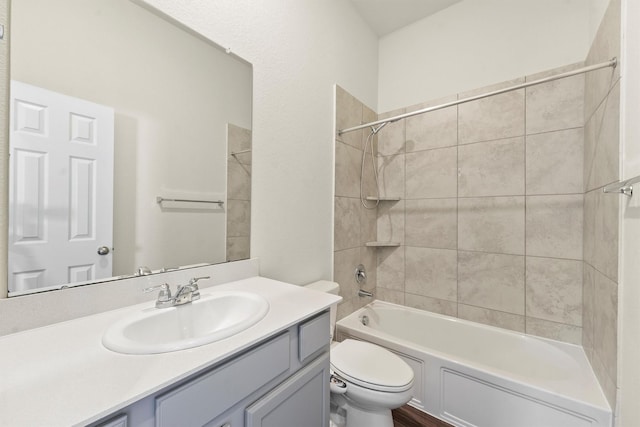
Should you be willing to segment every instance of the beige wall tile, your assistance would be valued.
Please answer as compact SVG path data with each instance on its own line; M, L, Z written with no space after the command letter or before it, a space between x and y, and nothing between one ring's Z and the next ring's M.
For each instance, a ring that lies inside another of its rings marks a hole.
M456 197L457 191L457 148L453 147L410 153L406 154L406 197L410 199L421 198L437 198Z
M361 289L363 289L371 292L375 292L377 285L377 250L376 248L361 246L360 249L360 263L364 266L366 274L365 281L359 285ZM355 265L354 270L355 272Z
M400 120L396 122L387 124L377 135L378 137L378 154L385 156L400 154L405 152L405 132L406 120ZM379 119L384 119L405 113L405 109L400 109L384 113L379 115Z
M246 200L251 200L251 164L244 164L232 159L227 162L227 199Z
M576 70L585 66L584 61L582 61L546 70L529 75L525 76L525 81L530 82L548 77L557 75L561 73L564 73Z
M496 91L502 89L509 88L516 85L521 84L525 82L525 77L521 77L510 80L496 83L486 86L465 91L458 94L458 99L460 100L471 97L479 95L483 95L487 93ZM524 91L522 94L524 95Z
M369 123L378 120L378 114L372 109L365 105L363 105L363 114L362 123ZM376 134L374 137L374 152L377 156L377 151L378 139ZM369 132L365 130L363 133L363 139L365 139Z
M362 261L359 247L334 252L334 281L340 285L340 296L346 299L350 299L357 298L357 294L359 287L355 279L355 269Z
M411 246L437 248L452 249L457 249L457 198L449 198L447 199L434 199L406 200L405 205L405 243Z
M584 124L584 87L585 76L581 74L572 77L561 79L530 87L526 89L526 133L530 134L580 127Z
M382 202L378 205L377 214L377 240L384 242L397 242L404 243L405 213L405 200L401 200L397 202Z
M596 190L595 220L594 235L594 255L592 264L595 268L614 281L618 281L618 245L619 213L621 198L613 194L607 194L600 191Z
M524 333L525 329L525 318L524 316L476 307L462 304L458 304L458 316L459 318L484 324Z
M617 284L596 271L595 274L595 287L594 298L595 304L594 327L594 353L603 363L609 378L616 378L617 372L617 317L618 295Z
M354 305L355 298L351 298L347 299L346 298L338 305L337 312L337 321L349 315L354 312L357 308L355 304ZM338 337L339 341L341 339Z
M585 62L587 66L607 61L614 57L620 58L620 44L621 4L620 0L611 0L593 42ZM587 89L585 92L585 118L589 118L620 76L620 64L615 68L607 68L585 74L585 86Z
M525 213L524 197L486 197L484 198L461 198L458 202L458 249L467 250L524 255Z
M378 163L379 183L380 195L388 197L399 197L404 198L405 194L405 154L398 154L400 155L386 156L381 156L377 158Z
M526 257L526 316L549 321L577 326L582 326L582 312L583 262L579 261L548 258Z
M458 105L458 139L461 144L520 136L524 135L525 126L524 115L524 90L518 90ZM465 93L459 94L460 99L497 89L522 83L524 79L518 79L512 81Z
M378 134L370 136L370 132L365 130L363 133L363 140L361 149L366 151L367 153L364 160L365 162L365 169L364 173L365 179L363 182L363 191L365 196L376 196L376 183L373 169L373 165L378 166ZM375 121L378 119L378 115L371 109L366 106L363 106L363 122L367 123ZM371 157L372 148L373 150L373 161Z
M359 153L361 157L358 169L359 176L358 185L360 185L360 180L362 180L361 191L365 198L370 196L374 197L378 196L377 189L381 188L379 184L376 187L376 173L379 173L378 158L375 154L375 149L374 151L374 155L371 154L371 145L367 143L366 154L364 151ZM380 180L378 177L378 184Z
M526 316L526 333L529 334L546 338L570 343L578 345L581 345L582 341L582 328L578 326L552 322Z
M596 236L595 232L596 216L596 209L601 190L594 190L584 194L583 221L583 260L593 265L595 264L595 254Z
M457 145L457 106L446 108L408 118L406 121L406 151L411 152ZM421 109L454 101L457 99L456 95L417 105L407 108L407 112L415 111Z
M360 176L362 151L336 140L335 176L335 196L360 198Z
M378 288L382 288L404 292L405 275L404 246L399 247L381 248L377 248L377 258L378 262L377 273L377 284Z
M366 242L377 241L377 208L372 209L368 209L360 205L359 212L360 210L360 244L364 246Z
M585 163L584 178L587 191L604 186L619 179L619 143L620 133L619 126L620 104L620 85L616 84L610 94L598 108L596 112L585 126Z
M458 251L458 301L468 305L517 314L525 315L525 284L524 277L525 265L523 256Z
M457 301L457 273L456 263L457 253L453 250L407 247L405 249L405 292L444 300Z
M240 151L252 149L252 134L251 130L236 126L228 122L227 127L227 132L228 154L227 160L229 161L233 160L242 164L249 165L251 164L252 157L251 152L239 154L235 156L231 154Z
M531 196L526 197L526 247L527 255L582 260L583 208L583 195L579 195Z
M339 86L336 85L336 126L338 130L356 126L362 124L363 114L363 104L350 94ZM363 131L359 130L335 136L340 141L361 150Z
M360 199L341 197L334 197L335 203L334 210L335 214L334 225L334 250L337 251L349 248L359 247L361 245L360 224L361 220L360 211Z
M583 313L582 318L583 346L590 351L593 351L594 333L594 325L596 305L595 298L595 271L592 266L583 261L583 268L582 311Z
M524 195L525 185L525 146L523 137L518 137L503 140L484 142L460 146L458 150L458 166L459 170L458 185L458 197L466 197L516 195Z
M250 237L246 236L241 236L237 237L227 237L227 261L235 261L244 259L248 259L250 256Z
M593 345L589 340L588 342L588 337L584 332L584 326L582 329L583 333L582 338L582 346L586 356L590 363L592 363L593 355Z
M583 169L584 155L583 151L584 137L583 128L579 128L526 136L526 195L555 194L583 193Z
M455 317L457 316L457 304L456 302L432 298L420 295L410 294L405 294L405 305L410 307L450 316Z
M405 305L405 293L401 291L394 290L382 288L377 288L376 299L392 303L394 304Z
M608 68L585 74L585 157L584 172L585 204L584 249L585 257L583 292L583 342L592 366L607 399L613 408L616 404L617 354L617 298L618 226L619 197L606 198L606 194L601 193L599 187L618 180L620 172L618 167L619 145L619 86L620 66L614 69ZM620 55L621 0L611 0L586 60L587 65L603 62Z
M608 370L607 368L597 354L594 354L591 360L590 360L592 368L600 384L602 390L609 404L612 408L616 408L616 382L610 378L607 372Z
M249 236L250 229L251 203L250 201L238 200L227 200L227 235L230 237Z

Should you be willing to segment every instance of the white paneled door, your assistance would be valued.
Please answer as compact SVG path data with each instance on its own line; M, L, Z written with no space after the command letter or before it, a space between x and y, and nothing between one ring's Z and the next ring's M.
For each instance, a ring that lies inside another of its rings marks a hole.
M13 293L77 282L89 281L112 276L113 164L114 140L114 109L16 81L11 81L10 144L9 291Z

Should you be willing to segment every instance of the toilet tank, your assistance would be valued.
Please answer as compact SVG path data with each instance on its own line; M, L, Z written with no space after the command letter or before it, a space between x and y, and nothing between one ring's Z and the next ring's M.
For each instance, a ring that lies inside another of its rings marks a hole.
M340 288L338 283L324 280L313 282L305 286L305 288L321 292L339 295L339 290ZM337 313L337 302L330 307L330 331L331 339L333 342L333 333L335 329Z

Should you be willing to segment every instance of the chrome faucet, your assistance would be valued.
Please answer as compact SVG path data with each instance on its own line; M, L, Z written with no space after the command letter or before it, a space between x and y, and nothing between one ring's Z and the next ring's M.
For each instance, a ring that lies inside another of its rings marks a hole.
M147 288L143 290L145 293L160 290L155 304L156 308L165 308L187 304L200 298L200 294L197 282L203 279L210 279L210 276L204 276L190 279L187 285L178 285L175 296L172 297L169 285L165 283L160 285Z

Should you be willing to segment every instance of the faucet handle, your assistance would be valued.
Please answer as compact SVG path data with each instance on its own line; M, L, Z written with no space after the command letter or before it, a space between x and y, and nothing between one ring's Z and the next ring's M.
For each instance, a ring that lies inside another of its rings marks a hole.
M160 291L155 304L156 308L163 308L171 306L173 302L171 293L169 285L166 283L163 284L142 289L144 293L152 292L158 290Z
M203 277L199 277L190 279L187 286L191 288L192 292L192 293L191 297L193 301L200 298L199 286L198 288L197 282L200 280L206 279L210 279L210 276L201 276Z
M198 277L190 279L188 284L191 286L193 286L197 291L198 287L197 282L200 280L204 280L212 278L209 276L201 276L203 277Z
M144 293L155 292L153 291L159 290L160 291L158 295L158 301L163 302L165 302L171 299L171 293L169 285L166 283L163 284L146 288L142 289Z
M166 283L163 284L145 288L143 290L144 293L147 293L152 292L157 290L166 291L164 290L169 290L169 285Z

